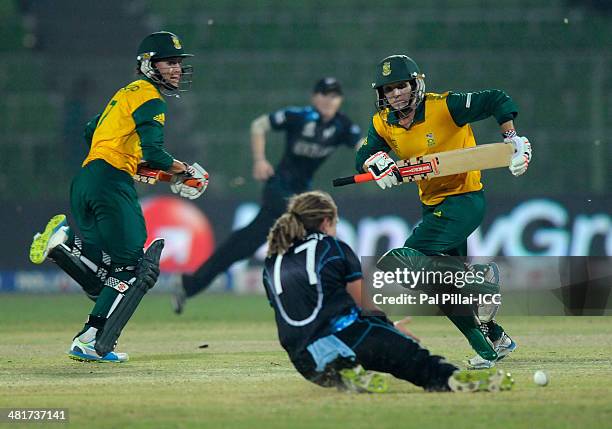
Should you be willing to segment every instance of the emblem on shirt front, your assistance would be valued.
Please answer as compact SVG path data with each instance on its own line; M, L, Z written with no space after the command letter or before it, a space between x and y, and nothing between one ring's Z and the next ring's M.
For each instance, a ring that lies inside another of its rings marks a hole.
M430 147L434 146L436 144L435 142L433 133L427 133L426 136L427 146Z
M331 138L334 134L336 130L336 128L337 127L333 126L323 130L322 135L323 139L327 139Z
M382 75L385 76L389 76L391 73L391 67L390 62L384 62L382 68Z
M309 138L313 138L315 135L316 122L309 122L304 125L302 132L302 136L305 137Z

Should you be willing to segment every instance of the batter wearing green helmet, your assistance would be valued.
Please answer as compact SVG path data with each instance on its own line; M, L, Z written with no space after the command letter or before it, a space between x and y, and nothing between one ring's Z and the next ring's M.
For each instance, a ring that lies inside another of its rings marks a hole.
M77 333L68 352L70 358L81 361L110 362L124 362L128 360L127 354L114 351L117 339L146 292L155 285L159 272L159 262L163 246L163 239L156 239L143 251L147 236L145 222L133 179L139 164L145 162L152 168L166 171L173 174L172 191L183 197L193 199L201 195L206 186L196 189L184 185L184 179L195 177L207 181L208 174L196 164L192 166L173 158L163 147L166 105L163 95L177 96L191 81L191 68L183 64L183 59L192 55L185 52L180 40L175 34L163 31L151 34L142 40L137 53L137 79L119 89L101 112L88 123L84 135L91 149L71 185L70 195L72 216L81 234L80 238L68 224L66 214L53 216L43 231L35 236L30 249L30 260L38 265L49 259L74 279L95 303L82 330Z
M356 155L356 167L359 172L371 172L380 188L387 189L402 182L398 167L388 153L393 151L401 160L424 155L476 146L471 123L493 116L499 125L504 141L513 144L515 152L509 168L513 176L520 176L527 170L531 156L531 145L527 139L516 134L513 121L518 112L516 105L504 91L493 89L463 93L425 93L425 76L413 59L405 55L390 55L378 63L372 85L375 91L377 112L373 115L366 140ZM451 176L418 181L419 195L422 205L422 220L401 248L391 250L378 261L379 268L388 269L414 264L416 260L428 265L427 256L448 255L458 257L467 257L467 238L482 222L485 209L485 198L479 170ZM458 309L453 306L445 306L442 310L464 334L478 355L468 362L472 368L489 368L516 348L516 344L494 320L499 304L469 309ZM473 268L483 271L486 282L480 286L480 293L499 293L499 270L496 264L492 263ZM416 270L424 268L416 265L407 267Z

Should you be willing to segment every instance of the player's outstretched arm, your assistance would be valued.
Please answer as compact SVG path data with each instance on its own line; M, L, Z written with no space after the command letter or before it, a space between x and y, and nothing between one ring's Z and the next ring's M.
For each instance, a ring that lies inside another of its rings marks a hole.
M362 290L362 278L348 283L346 287L347 291L359 307L367 312L378 316L387 320L388 323L393 325L397 330L419 342L421 340L406 328L406 324L412 320L408 317L407 317L395 322L390 321L382 309L368 299L363 299L361 292Z
M267 132L271 129L271 124L268 115L262 115L251 122L251 146L253 157L253 176L256 180L265 181L274 174L274 169L267 159L265 153L265 147L266 143L265 136Z

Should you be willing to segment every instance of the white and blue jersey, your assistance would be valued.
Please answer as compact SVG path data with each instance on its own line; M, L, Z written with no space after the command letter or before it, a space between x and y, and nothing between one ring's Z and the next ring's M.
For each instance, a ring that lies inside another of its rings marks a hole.
M295 192L301 192L309 188L314 173L325 160L329 156L340 146L355 147L361 137L360 127L352 122L347 116L339 111L328 123L323 121L318 111L312 106L304 107L288 107L269 114L270 122L273 130L284 130L286 134L286 144L284 153L275 174L283 183Z
M357 317L358 310L355 302L345 288L348 283L362 278L361 266L357 257L347 244L335 238L316 231L294 244L285 254L268 257L265 262L263 279L269 301L275 312L280 342L292 359L306 350L309 345L318 339L334 333L344 328L343 324L353 322Z

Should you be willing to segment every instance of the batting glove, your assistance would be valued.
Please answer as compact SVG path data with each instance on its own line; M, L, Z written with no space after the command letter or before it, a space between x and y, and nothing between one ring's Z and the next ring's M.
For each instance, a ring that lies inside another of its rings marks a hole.
M179 196L193 200L201 196L208 186L209 179L209 175L207 171L197 163L192 164L194 165L187 166L186 173L175 174L170 185L171 191ZM194 187L190 186L185 183L185 179L198 179L201 184L199 187Z
M373 177L376 182L381 189L385 189L397 185L402 182L402 178L396 163L390 158L388 154L383 151L379 151L367 159L364 164Z
M508 133L511 135L505 135L504 142L513 144L514 152L509 168L510 172L515 176L519 176L523 174L527 171L532 154L531 144L527 138L518 136L516 134Z

